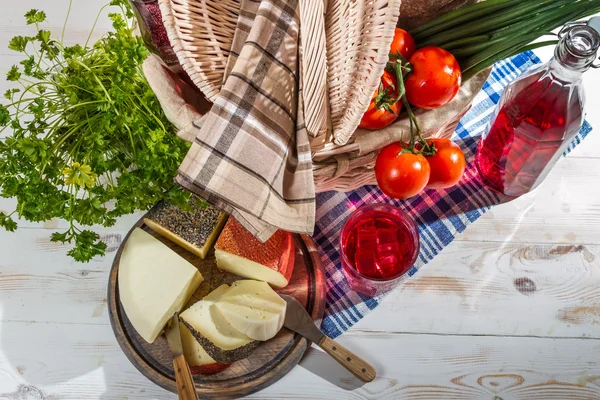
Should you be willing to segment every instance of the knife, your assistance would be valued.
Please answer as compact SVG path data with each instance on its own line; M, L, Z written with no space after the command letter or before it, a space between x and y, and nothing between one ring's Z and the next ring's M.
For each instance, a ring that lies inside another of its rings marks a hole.
M181 339L178 313L175 313L165 327L165 335L169 345L173 358L174 358L173 363L176 380L178 396L180 400L198 400L197 394L190 370L183 353L183 347Z
M376 369L362 359L321 332L303 306L293 297L286 295L280 295L287 303L286 313L284 323L285 327L301 335L318 346L359 379L364 382L371 382L376 376Z

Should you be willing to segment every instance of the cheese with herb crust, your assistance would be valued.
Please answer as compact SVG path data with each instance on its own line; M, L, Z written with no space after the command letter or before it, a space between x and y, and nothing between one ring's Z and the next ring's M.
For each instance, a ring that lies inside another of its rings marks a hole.
M219 302L221 298L229 289L229 285L223 285L218 288L183 312L180 316L181 320L204 349L213 359L220 363L231 363L247 357L257 347L259 343L233 327L214 305Z

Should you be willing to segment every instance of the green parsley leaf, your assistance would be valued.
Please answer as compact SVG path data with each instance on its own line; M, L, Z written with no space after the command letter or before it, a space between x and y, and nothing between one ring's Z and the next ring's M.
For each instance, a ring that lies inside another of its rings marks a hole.
M67 47L53 38L50 32L38 29L35 37L17 36L10 41L11 50L30 53L7 73L7 79L21 86L4 92L6 98L15 104L0 105L0 125L11 127L12 132L0 141L0 197L16 198L17 206L14 214L28 221L39 222L60 218L70 223L68 231L52 233L52 240L74 246L67 254L83 262L105 253L106 245L98 234L86 228L92 226L112 227L120 216L152 207L158 201L167 201L177 206L188 207L189 194L177 186L173 180L190 145L176 136L157 99L143 75L141 66L149 52L142 39L134 34L131 8L128 0L111 0L116 12L110 14L114 29L89 47L78 45ZM38 24L46 18L42 11L32 10L26 16L28 23ZM0 225L13 230L17 226L10 217L2 213ZM20 91L28 96L14 96Z
M4 105L0 104L0 126L6 126L10 121L10 114L6 107Z
M93 172L90 166L85 164L81 164L78 162L74 162L71 167L68 167L63 170L63 174L65 178L65 184L70 185L75 185L82 188L90 188L94 186L97 178L97 174Z
M7 100L11 100L15 94L20 92L20 89L18 88L7 89L6 91L4 95L4 96ZM1 120L2 120L1 115L1 104L0 107L0 126L3 126Z
M13 65L7 74L7 79L8 81L12 81L14 82L19 80L21 76L21 74L19 71L18 67L15 65Z
M30 38L21 36L15 36L10 40L8 48L14 51L20 52L24 52L30 40Z
M0 212L0 227L2 227L7 230L7 231L12 232L16 231L17 227L17 223L10 217L3 212Z
M51 36L51 32L46 30L40 30L37 35L36 38L40 41L44 43L48 43L50 40Z
M88 230L84 230L75 237L75 247L66 254L71 255L76 261L83 262L89 262L94 256L103 256L107 247L107 244L101 241L100 236L96 233Z
M51 241L54 242L60 242L64 244L68 242L71 239L68 237L69 231L62 233L56 232L51 234Z
M40 23L44 22L46 20L46 16L45 12L36 10L37 9L32 9L25 14L26 21L28 25Z

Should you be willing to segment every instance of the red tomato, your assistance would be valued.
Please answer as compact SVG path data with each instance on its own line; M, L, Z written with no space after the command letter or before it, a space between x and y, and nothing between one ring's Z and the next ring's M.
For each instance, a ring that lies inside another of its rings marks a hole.
M376 130L384 128L390 125L397 117L401 110L402 104L397 98L398 91L395 75L385 70L381 78L381 84L374 94L367 110L363 116L359 125L360 128L372 130Z
M412 73L405 82L407 100L413 105L418 108L427 109L433 109L444 105L453 99L458 92L462 81L460 66L454 56L449 52L443 49L437 47L429 46L417 50L410 59L412 67Z
M464 172L466 165L465 157L459 146L455 143L448 139L430 139L427 143L433 143L437 149L436 155L425 157L430 164L431 170L430 177L426 187L432 189L441 189L453 186L459 182Z
M395 28L395 32L393 40L391 46L390 50L390 54L394 54L399 53L408 61L415 52L416 50L416 45L414 40L410 34L406 31L400 28Z
M405 199L414 196L423 190L429 180L430 174L430 168L429 164L424 156L420 154L405 153L400 155L403 149L400 143L393 143L383 148L376 159L375 172L378 184L381 190L388 196L399 199Z

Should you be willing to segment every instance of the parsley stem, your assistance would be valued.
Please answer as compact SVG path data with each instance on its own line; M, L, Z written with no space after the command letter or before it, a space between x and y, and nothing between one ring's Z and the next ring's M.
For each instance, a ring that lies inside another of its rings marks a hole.
M84 45L85 48L87 48L92 35L95 30L97 23L98 22L102 12L109 6L111 5L110 3L105 5L99 10L99 11L93 24L89 34L86 41Z
M69 19L72 7L72 0L70 0L67 12L67 15L64 22L62 31L60 43L62 44L64 41L64 37L66 29L67 24Z

